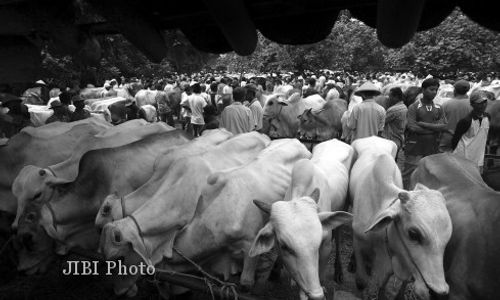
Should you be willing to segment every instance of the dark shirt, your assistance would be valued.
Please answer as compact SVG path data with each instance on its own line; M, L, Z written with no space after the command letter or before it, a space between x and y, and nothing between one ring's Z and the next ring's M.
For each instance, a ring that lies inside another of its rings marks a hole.
M129 120L137 119L138 117L139 108L138 107L135 103L132 104L126 107L126 119Z
M72 122L85 119L91 117L91 114L87 111L84 109L77 109L71 114L70 119L71 123Z
M46 124L47 124L58 121L61 122L71 122L71 114L72 114L68 107L64 106L61 107L54 111L54 114L47 119L45 123Z
M411 125L418 126L416 122L421 122L437 124L445 124L446 122L442 108L438 105L432 102L428 105L423 104L421 101L417 101L408 107L407 121L409 127L407 140L405 148L405 154L412 155L420 155L425 156L438 153L439 136L439 132L420 133L411 130Z

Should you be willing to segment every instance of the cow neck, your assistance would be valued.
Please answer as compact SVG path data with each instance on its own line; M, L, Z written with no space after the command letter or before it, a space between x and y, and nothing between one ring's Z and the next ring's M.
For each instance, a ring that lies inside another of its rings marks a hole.
M127 218L129 218L133 221L136 226L138 233L138 234L145 249L147 253L146 254L148 259L151 260L152 256L152 255L145 242L144 235L138 222L132 213L131 215L127 216Z

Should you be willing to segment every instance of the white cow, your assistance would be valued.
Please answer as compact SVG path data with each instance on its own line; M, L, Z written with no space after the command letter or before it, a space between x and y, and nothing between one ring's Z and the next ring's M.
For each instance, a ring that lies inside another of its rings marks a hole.
M216 147L232 138L234 134L224 129L217 129L213 130L205 130L201 136L179 147L172 149L157 159L154 168L154 172L150 179L143 185L131 193L121 197L116 194L107 195L95 219L95 225L102 229L106 224L123 218L131 214L140 207L156 193L166 179L167 172L174 162L183 158L191 156L200 155L208 151L215 151Z
M414 191L403 191L401 174L394 160L396 146L393 142L377 137L358 139L352 145L358 157L351 171L349 187L350 196L353 201L353 245L356 262L356 283L359 288L366 288L365 293L370 297L384 287L392 274L404 281L414 277L415 293L422 299L428 299L430 290L438 294L448 294L448 286L445 280L443 266L443 255L445 247L451 236L452 229L451 220L445 205L445 200L440 192L429 189L422 185L417 185Z
M317 145L314 149L311 160L303 159L296 163L292 172L292 181L285 197L285 201L274 202L271 206L257 201L259 207L270 214L270 221L259 232L249 253L252 257L271 250L277 243L280 248L283 261L285 266L301 289L300 294L300 299L323 299L324 295L319 279L326 286L325 278L329 255L332 249L332 229L352 220L352 215L346 212L335 212L344 209L348 190L349 175L354 151L350 146L337 140L331 140ZM339 256L336 261L340 267Z
M142 120L132 120L113 127L108 128L95 135L80 136L77 146L70 157L64 160L45 168L32 165L28 165L23 167L15 179L12 186L12 191L17 200L17 212L13 227L16 228L18 220L23 212L26 205L29 201L44 202L51 192L50 184L58 179L65 180L69 182L74 180L77 176L80 159L86 152L97 149L112 148L121 146L132 143L153 134L174 130L174 128L162 123L150 124Z
M230 170L216 172L208 177L208 184L203 188L202 195L198 201L193 219L182 231L177 234L175 241L175 247L186 256L200 263L214 263L222 258L229 258L229 263L223 274L228 277L232 265L231 261L244 261L242 274L240 280L241 284L247 286L253 286L257 259L248 257L248 252L257 232L264 224L263 216L252 203L253 198L260 198L268 204L283 198L290 183L292 166L300 159L310 157L310 152L296 140L280 140L271 142L270 146L263 150L255 160L241 167ZM152 232L159 222L172 222L172 220L152 218L145 220L141 217L144 223L137 222L141 228L145 243L141 242L142 238L137 233L137 227L129 218L121 220L105 226L101 240L105 255L108 259L118 257L128 252L129 243L139 247L133 247L146 261L153 263L149 254L153 248L144 231L148 230ZM170 245L170 251L165 251L164 255L170 259L164 259L159 265L164 267L179 269L192 267L185 264L185 260L171 249L174 245ZM185 186L184 193L191 193L193 187ZM209 257L211 262L206 262Z

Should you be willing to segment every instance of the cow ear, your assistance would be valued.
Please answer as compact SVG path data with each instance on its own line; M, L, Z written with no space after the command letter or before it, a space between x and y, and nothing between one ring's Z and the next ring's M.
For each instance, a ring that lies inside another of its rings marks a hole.
M392 205L387 208L379 213L375 218L373 222L367 229L365 232L366 233L373 230L379 230L383 229L389 224L396 218L398 217L400 210L400 206L398 201L395 201Z
M66 179L58 177L48 177L45 182L47 186L52 187L53 187L56 185L60 185L65 184L71 182Z
M250 257L254 257L263 253L269 252L274 246L275 242L274 229L271 223L268 222L258 233L254 241L248 254Z
M311 194L310 197L311 198L317 203L318 203L320 196L320 192L319 188L315 188Z
M253 202L260 210L264 212L268 215L271 213L271 205L265 202L258 200L254 199Z
M338 211L336 212L320 212L318 215L324 231L328 231L328 232L344 224L352 224L353 215L350 213L342 211Z

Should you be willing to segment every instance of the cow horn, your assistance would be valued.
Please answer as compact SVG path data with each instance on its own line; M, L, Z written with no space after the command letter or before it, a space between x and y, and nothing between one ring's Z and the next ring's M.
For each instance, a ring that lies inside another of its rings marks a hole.
M399 193L398 192L398 197L403 204L405 204L410 200L410 196L408 192L407 191L403 191Z
M267 214L270 214L271 210L271 205L262 201L258 200L253 200L253 203L260 209Z
M46 175L46 171L44 169L40 169L39 171L39 175L41 176L45 176Z

